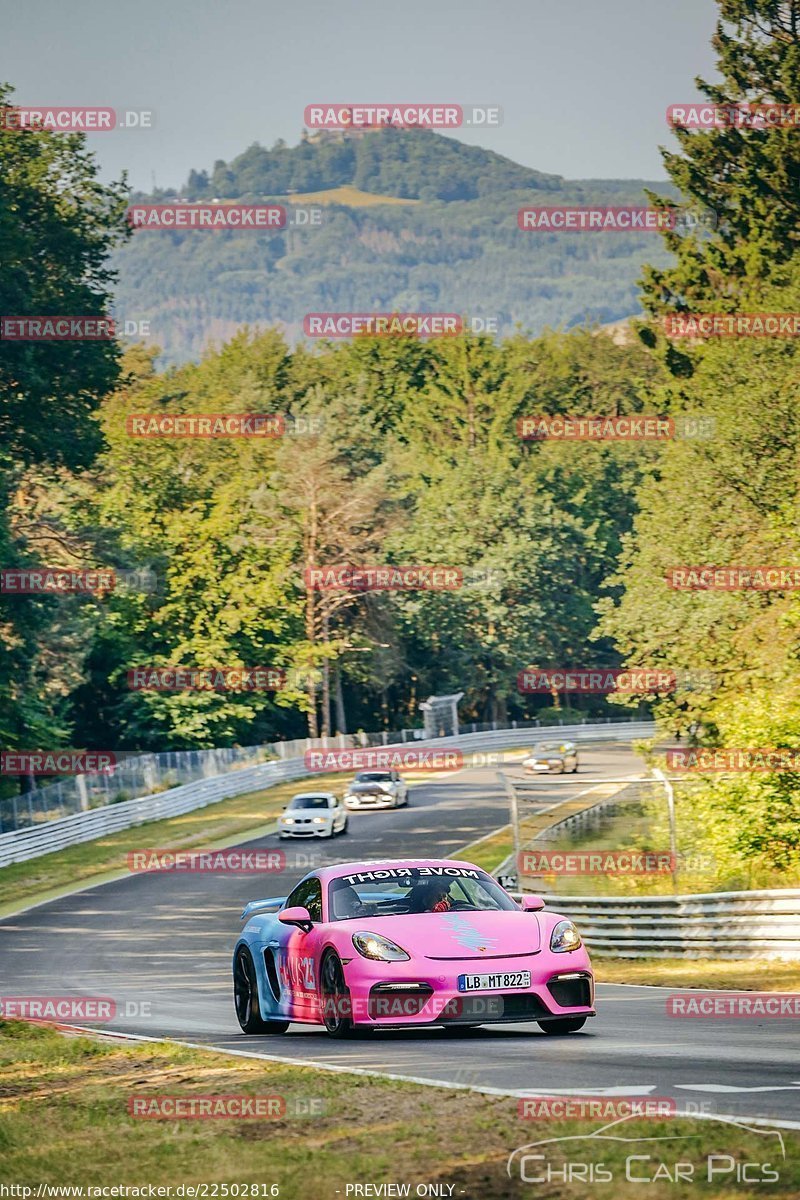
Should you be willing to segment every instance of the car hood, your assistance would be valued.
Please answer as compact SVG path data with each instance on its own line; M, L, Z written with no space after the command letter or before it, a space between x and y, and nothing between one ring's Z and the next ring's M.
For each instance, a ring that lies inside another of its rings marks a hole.
M502 910L398 915L375 919L358 919L349 923L395 941L413 957L443 960L475 959L479 960L535 953L541 949L541 929L535 914L529 912Z
M385 793L391 790L392 784L389 782L385 783L371 782L365 782L363 783L354 783L347 789L350 794L376 794Z

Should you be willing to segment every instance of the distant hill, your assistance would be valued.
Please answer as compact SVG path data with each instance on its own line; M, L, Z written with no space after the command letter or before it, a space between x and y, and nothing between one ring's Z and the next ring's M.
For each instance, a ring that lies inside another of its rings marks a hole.
M218 160L211 173L192 171L183 193L190 199L249 199L315 191L350 185L364 192L428 201L468 201L499 192L518 189L557 190L564 180L519 165L499 154L424 130L389 129L342 132L323 131L304 136L300 144L292 149L279 141L270 151L256 143L228 164Z
M674 196L674 189L661 182L629 180L569 181L516 164L501 155L430 132L387 129L354 135L314 134L291 148L279 142L270 151L256 144L227 164L219 160L210 172L193 170L182 188L132 197L140 201L200 200L279 201L285 205L322 206L321 224L274 233L138 231L116 255L118 317L151 320L151 341L161 346L167 363L196 359L210 342L226 341L243 323L258 328L278 324L292 342L302 335L303 315L313 311L451 311L496 320L501 335L520 327L534 333L547 326L614 322L639 311L636 282L643 261L667 262L659 236L651 233L554 233L519 231L516 211L525 204L642 204L644 186Z

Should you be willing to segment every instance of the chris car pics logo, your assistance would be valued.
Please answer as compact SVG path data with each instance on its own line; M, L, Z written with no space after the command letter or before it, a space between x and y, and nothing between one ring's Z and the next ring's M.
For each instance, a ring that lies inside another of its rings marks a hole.
M694 1134L655 1134L642 1121L642 1112L635 1111L587 1134L542 1139L514 1149L507 1162L507 1175L524 1183L552 1186L577 1183L633 1185L673 1184L686 1185L709 1183L732 1185L750 1185L774 1183L780 1180L780 1168L786 1157L784 1140L779 1130L752 1126L730 1118L703 1116ZM733 1154L722 1148L725 1144L747 1146ZM620 1189L619 1195L638 1195L638 1190Z

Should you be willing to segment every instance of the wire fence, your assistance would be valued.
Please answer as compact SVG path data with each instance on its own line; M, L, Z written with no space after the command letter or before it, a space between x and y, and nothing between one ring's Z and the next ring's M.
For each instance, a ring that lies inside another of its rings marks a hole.
M586 888L589 875L593 894L660 893L700 890L700 884L712 884L718 863L710 850L697 850L691 817L696 789L702 785L701 779L666 778L658 771L650 777L586 780L581 792L563 800L556 793L563 784L543 777L531 780L502 776L510 803L515 849L513 859L504 865L504 871L518 876L524 890L580 895Z
M422 728L337 735L322 738L286 740L257 746L120 755L115 767L99 773L73 776L41 787L0 798L0 833L29 828L43 822L157 793L270 761L301 757L307 749L348 749L409 742L426 737ZM461 734L541 726L539 721L495 722L486 723L465 723L460 726ZM548 725L565 723L549 720Z

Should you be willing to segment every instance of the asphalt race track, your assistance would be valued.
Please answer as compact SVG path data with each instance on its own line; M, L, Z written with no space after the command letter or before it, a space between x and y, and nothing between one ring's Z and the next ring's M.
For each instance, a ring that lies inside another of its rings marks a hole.
M666 1016L666 989L600 985L597 996L598 1015L580 1033L560 1038L546 1037L535 1024L485 1027L454 1041L442 1031L372 1033L349 1042L332 1042L321 1028L294 1025L281 1037L248 1037L239 1032L231 1000L230 958L244 901L287 892L309 867L305 866L270 876L161 873L135 875L51 902L0 922L0 977L4 994L21 996L72 995L108 996L116 1001L118 1017L108 1028L149 1036L163 1036L230 1049L522 1094L643 1095L675 1098L680 1109L800 1122L800 1058L796 1028L790 1019L677 1019ZM283 842L289 865L299 856L314 856L314 862L445 855L507 822L507 804L493 768L467 769L441 781L413 785L410 807L394 812L350 813L350 833L331 842ZM606 744L582 750L581 774L541 782L550 796L573 795L586 786L584 779L638 774L639 763L625 746ZM276 835L247 845L279 846Z

